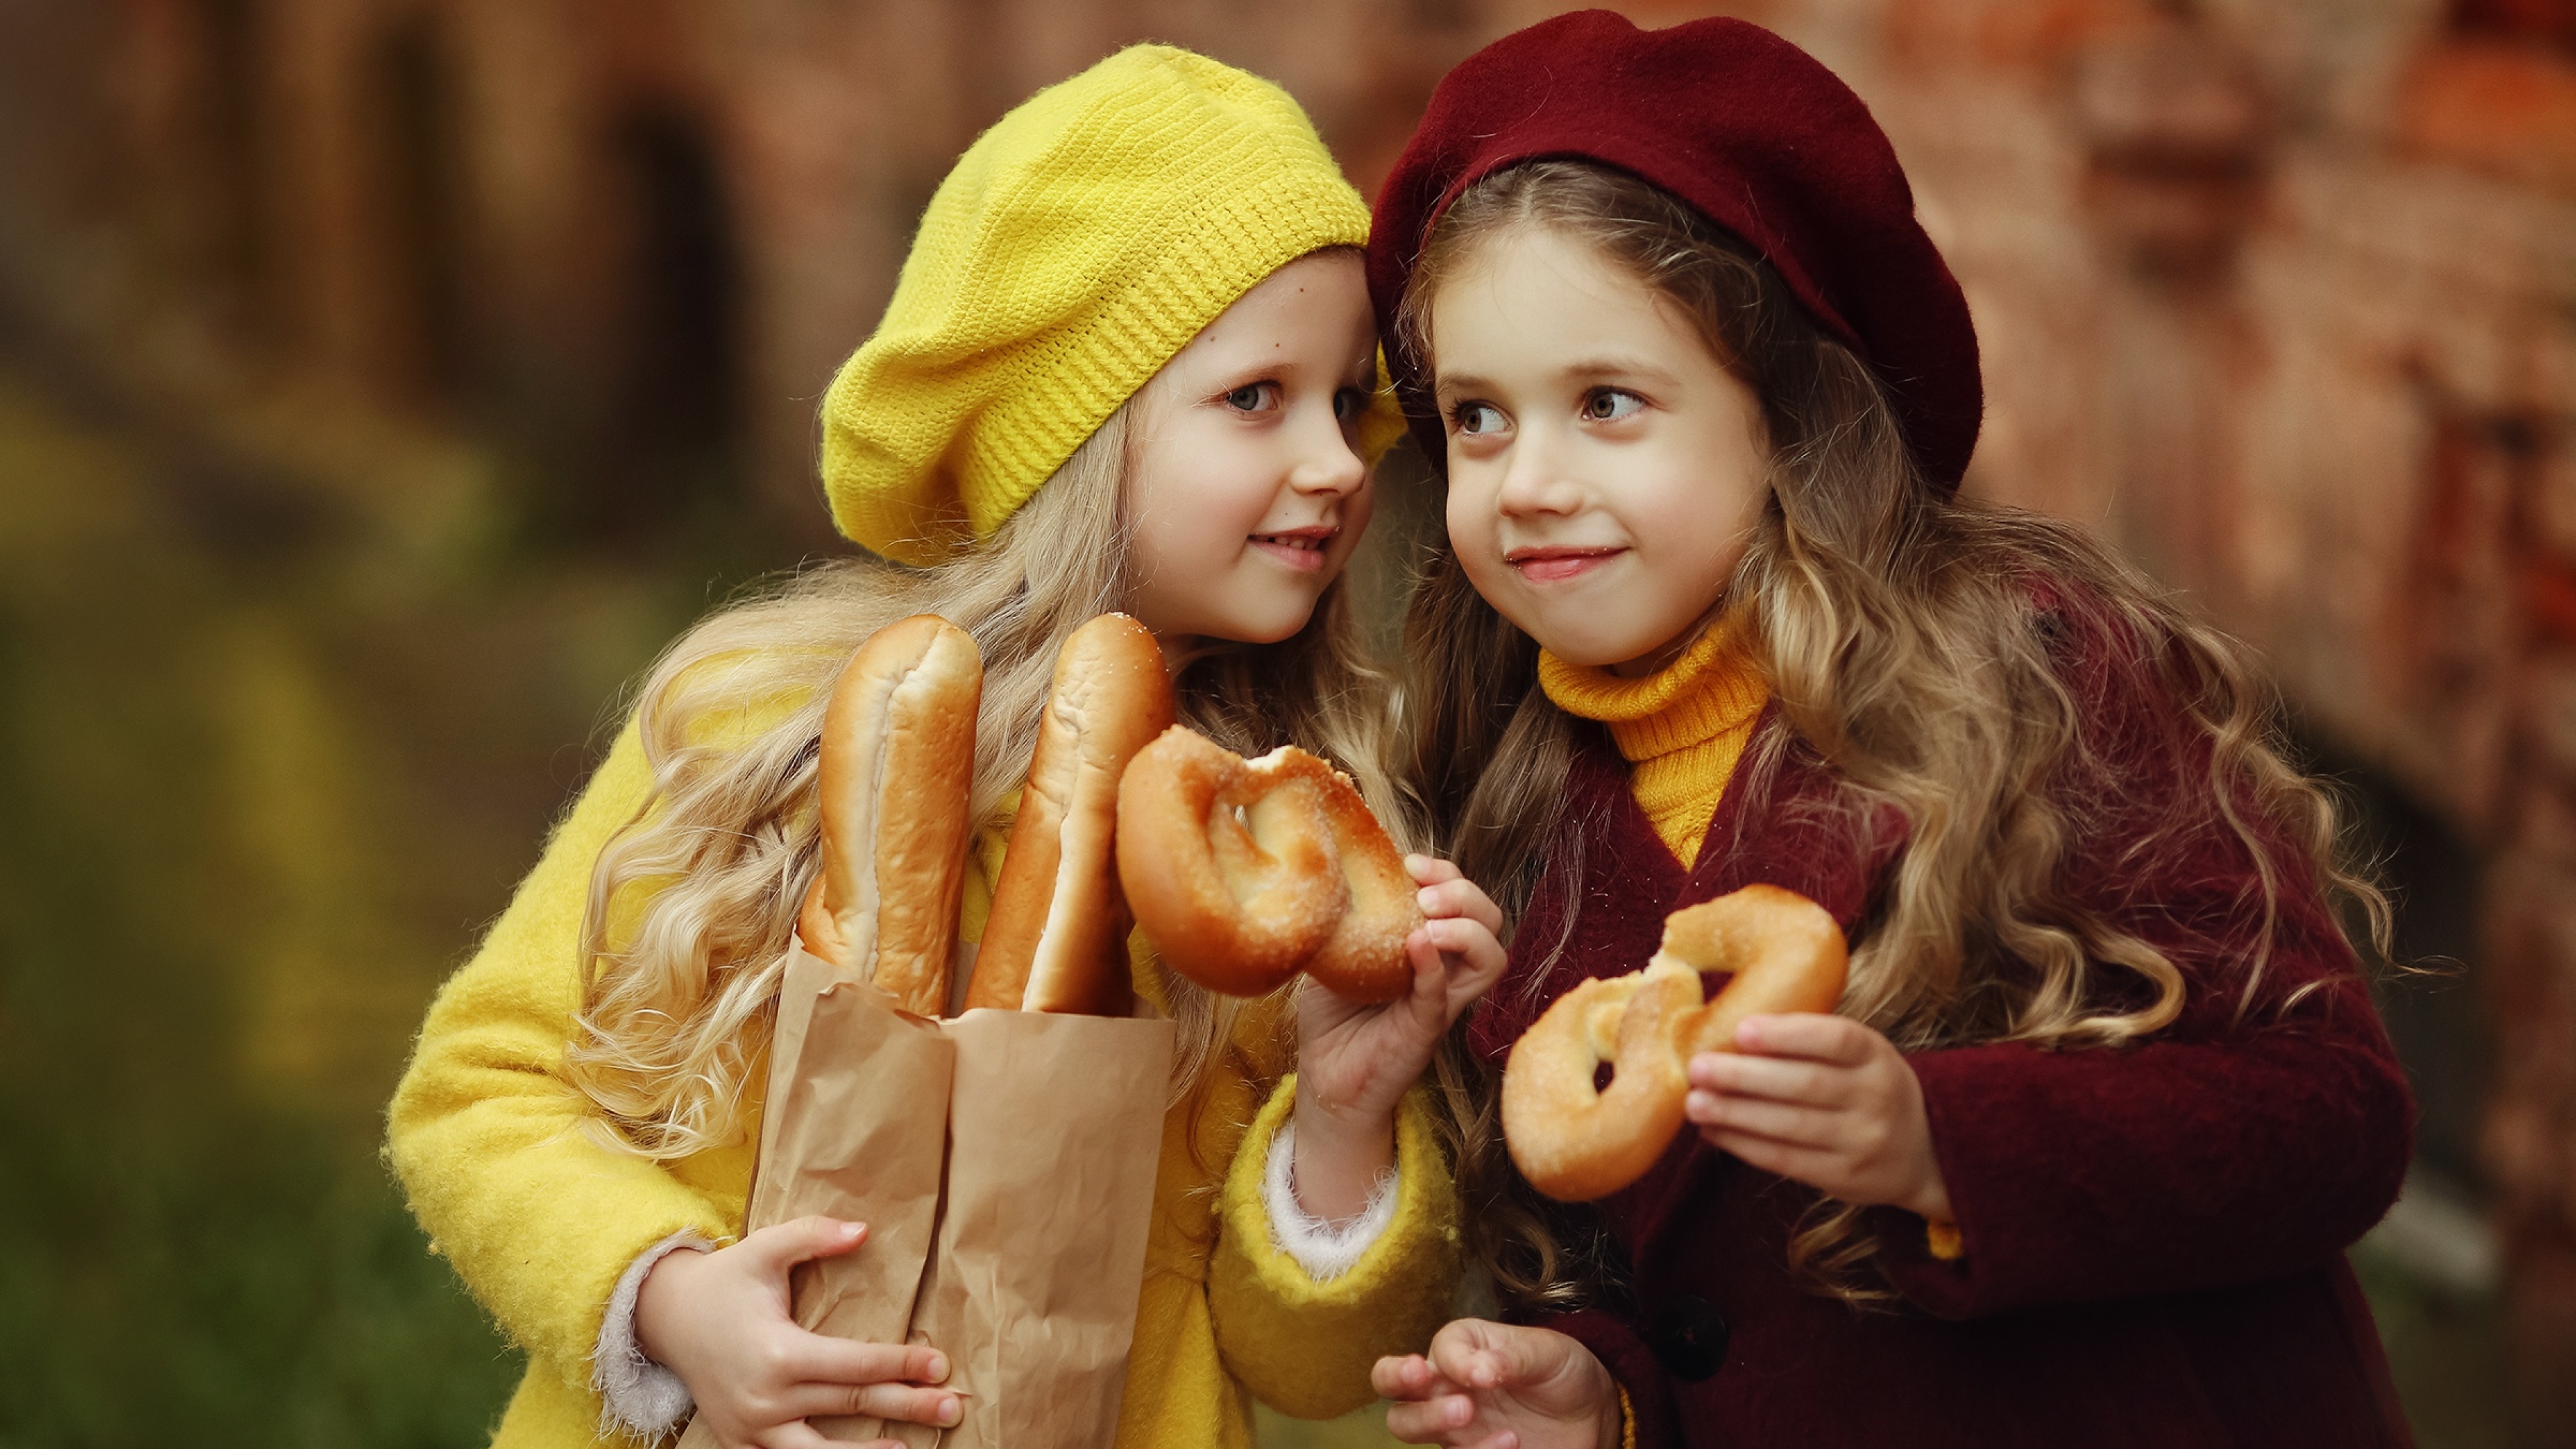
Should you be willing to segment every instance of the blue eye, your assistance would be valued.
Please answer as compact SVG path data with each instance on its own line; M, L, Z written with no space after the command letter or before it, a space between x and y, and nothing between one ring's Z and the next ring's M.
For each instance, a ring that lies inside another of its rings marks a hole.
M1632 416L1643 408L1643 400L1633 393L1616 388L1598 388L1587 394L1582 405L1582 416L1588 421L1613 421Z
M1489 435L1500 432L1506 424L1501 410L1488 403L1478 402L1467 402L1456 405L1452 411L1453 424L1459 433L1470 435Z
M1224 396L1227 405L1240 412L1255 413L1272 411L1278 404L1279 385L1271 380L1236 387Z

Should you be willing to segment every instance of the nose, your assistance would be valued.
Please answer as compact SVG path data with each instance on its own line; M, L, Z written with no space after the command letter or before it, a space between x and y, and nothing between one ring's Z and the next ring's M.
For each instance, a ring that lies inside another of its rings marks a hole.
M1366 478L1367 466L1350 444L1340 423L1326 412L1320 425L1300 429L1297 454L1288 477L1289 487L1304 496L1344 497L1356 491Z
M1524 427L1512 442L1504 461L1503 477L1494 499L1499 512L1507 516L1570 514L1580 507L1582 490L1556 455L1555 440L1545 428Z

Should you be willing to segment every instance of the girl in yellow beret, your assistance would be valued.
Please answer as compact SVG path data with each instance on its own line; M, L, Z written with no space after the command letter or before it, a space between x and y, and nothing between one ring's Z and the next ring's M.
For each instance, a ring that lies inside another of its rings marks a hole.
M978 140L933 198L880 329L843 367L823 403L823 477L835 522L870 554L829 564L698 625L652 671L630 724L475 957L440 991L391 1110L389 1153L431 1238L530 1360L494 1442L530 1446L652 1440L697 1414L726 1446L820 1444L806 1416L857 1412L940 1425L958 1415L939 1347L847 1343L803 1333L786 1315L794 1265L860 1246L861 1226L810 1218L743 1235L767 1035L793 920L817 863L814 746L833 677L861 640L895 618L935 612L972 632L986 662L971 807L978 829L959 933L978 937L1060 641L1098 612L1131 612L1162 642L1185 723L1246 755L1292 741L1333 758L1393 822L1379 755L1388 697L1356 643L1339 575L1369 518L1376 337L1360 260L1369 216L1292 100L1270 84L1184 51L1140 45L1036 96ZM1420 1348L1445 1314L1458 1269L1449 1171L1413 1087L1455 1016L1501 969L1493 906L1444 864L1416 859L1428 924L1412 938L1417 990L1385 1008L1362 1008L1319 990L1247 1003L1216 997L1140 958L1139 993L1180 1023L1180 1051L1118 1444L1248 1446L1251 1397L1296 1415L1329 1416L1366 1402L1374 1359Z

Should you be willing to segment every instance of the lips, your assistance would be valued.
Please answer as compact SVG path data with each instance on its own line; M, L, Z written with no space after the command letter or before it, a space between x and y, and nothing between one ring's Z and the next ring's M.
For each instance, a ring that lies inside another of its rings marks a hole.
M1626 552L1623 548L1534 547L1510 550L1504 560L1526 580L1542 583L1570 580L1587 573Z
M1338 535L1339 529L1328 524L1249 536L1251 546L1299 572L1321 570L1328 557L1331 543Z

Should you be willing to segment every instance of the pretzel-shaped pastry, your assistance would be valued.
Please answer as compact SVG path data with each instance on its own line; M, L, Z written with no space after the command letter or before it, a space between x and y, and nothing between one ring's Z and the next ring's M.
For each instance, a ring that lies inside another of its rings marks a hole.
M1391 1001L1411 988L1404 941L1422 921L1414 882L1391 841L1350 782L1322 760L1292 746L1249 762L1177 724L1135 756L1121 781L1117 843L1119 878L1134 918L1169 966L1208 989L1237 997L1267 994L1304 969L1341 996L1363 1001Z
M1557 999L1514 1045L1506 1066L1501 1096L1502 1120L1511 1157L1533 1187L1559 1201L1589 1201L1610 1195L1646 1174L1683 1126L1687 1060L1701 1051L1733 1051L1736 1026L1752 1014L1830 1012L1843 994L1847 965L1846 945L1834 918L1810 900L1779 887L1758 884L1667 915L1661 948L1642 971L1586 981ZM1701 974L1734 973L1724 988L1702 1005ZM1595 1089L1595 1073L1605 1061L1614 1068L1607 1088Z

